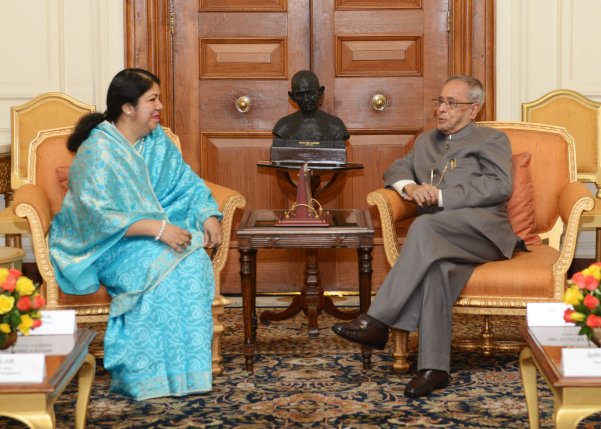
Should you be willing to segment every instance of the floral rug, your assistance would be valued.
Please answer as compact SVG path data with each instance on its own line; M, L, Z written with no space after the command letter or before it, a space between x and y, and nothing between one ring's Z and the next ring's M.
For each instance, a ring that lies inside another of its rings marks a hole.
M224 373L214 379L214 388L211 393L178 398L164 398L138 402L108 392L109 377L100 360L88 413L87 428L245 428L249 429L288 428L529 428L526 408L520 380L517 354L502 354L492 357L485 357L477 353L453 351L452 379L449 387L425 399L407 399L402 394L405 385L412 375L394 371L391 367L392 358L388 352L373 353L371 370L363 371L359 347L337 338L329 328L336 320L328 316L320 316L320 335L318 339L308 339L306 321L302 314L290 320L259 326L257 334L257 353L253 375L244 370L243 335L240 309L227 309L224 320L227 327L223 340ZM77 385L73 382L58 400L55 407L58 428L74 428L74 411ZM541 428L552 428L553 398L543 379L538 379ZM454 335L463 337L479 330L475 323L480 320L464 316L455 316ZM496 320L499 337L518 340L517 319ZM583 429L601 428L601 416L597 415L582 422L578 427ZM23 428L23 424L0 417L0 427L8 429Z

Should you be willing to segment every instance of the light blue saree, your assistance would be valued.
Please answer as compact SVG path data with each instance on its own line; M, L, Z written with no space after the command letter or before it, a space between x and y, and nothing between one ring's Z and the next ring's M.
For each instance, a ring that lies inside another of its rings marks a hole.
M93 130L89 137L79 148L69 172L69 187L60 212L54 217L49 236L51 257L59 286L67 294L88 294L97 291L101 282L113 297L104 344L105 353L104 367L111 372L111 390L140 400L159 396L177 396L211 390L212 303L214 294L214 279L210 260L203 247L203 223L210 216L221 216L208 188L183 160L178 150L166 135L160 126L132 147L111 123L103 122ZM152 237L125 237L125 232L130 225L141 219L164 219L192 232L192 243L184 253L178 253Z

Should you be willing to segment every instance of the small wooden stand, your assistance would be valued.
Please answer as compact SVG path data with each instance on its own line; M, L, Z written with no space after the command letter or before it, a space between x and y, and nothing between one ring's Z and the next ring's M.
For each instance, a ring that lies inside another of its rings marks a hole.
M309 179L310 171L308 163L304 163L299 172L296 201L274 225L279 226L330 226L331 222L331 216L328 212L324 212L318 201L312 198L312 192Z

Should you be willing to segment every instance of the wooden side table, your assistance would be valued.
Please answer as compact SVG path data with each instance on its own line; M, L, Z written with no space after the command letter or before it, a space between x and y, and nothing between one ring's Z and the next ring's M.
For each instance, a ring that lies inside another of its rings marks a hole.
M302 311L306 314L308 321L308 334L312 339L318 336L318 316L323 311L340 319L351 319L368 310L371 299L371 266L374 231L369 211L352 209L328 210L332 216L332 225L328 227L300 226L275 226L275 223L286 210L266 210L246 211L237 232L238 245L240 256L240 272L242 288L244 327L245 331L245 353L246 369L252 373L255 347L256 332L258 321L256 311L256 251L261 248L303 248L306 252L304 283L300 295L295 296L290 306L282 312L263 312L260 317L261 321L287 319ZM330 297L325 296L320 281L318 262L318 252L319 248L356 248L358 253L360 311L342 311L335 307ZM371 349L362 347L363 367L369 367L370 363Z
M520 369L528 410L530 429L539 429L539 415L536 379L537 369L541 373L553 393L555 399L554 424L557 429L575 429L581 420L590 415L601 411L601 377L564 377L561 369L562 345L557 342L547 342L544 337L543 332L548 332L549 328L542 329L535 327L520 326L519 330L528 345L520 353ZM552 327L556 334L552 337L565 338L577 334L578 329L571 327Z
M88 348L96 333L88 329L80 329L72 335L76 336L73 349L67 355L46 355L46 376L41 384L0 384L0 415L18 420L35 429L54 429L56 425L56 419L54 411L54 404L56 400L73 378L78 374L79 384L79 391L77 396L75 425L77 429L85 429L87 409L95 374L96 364L95 358L88 352Z

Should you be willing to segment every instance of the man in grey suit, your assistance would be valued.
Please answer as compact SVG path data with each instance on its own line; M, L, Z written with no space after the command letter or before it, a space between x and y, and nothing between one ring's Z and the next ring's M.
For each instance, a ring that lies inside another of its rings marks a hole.
M410 331L419 330L418 373L405 387L405 395L409 397L426 396L436 389L446 387L449 381L452 317L452 307L477 264L511 257L519 241L515 235L508 220L507 203L512 191L512 152L507 136L501 131L475 126L474 121L484 102L484 90L480 81L470 76L453 76L447 80L438 98L433 99L437 109L437 128L419 135L411 152L405 157L394 162L384 174L385 186L394 188L402 197L418 204L418 216L410 227L399 257L381 286L367 313L350 322L335 324L332 329L345 339L383 350L387 341L389 327Z

